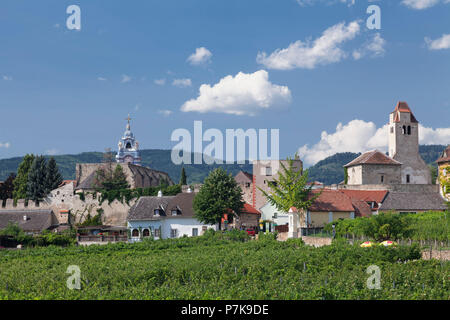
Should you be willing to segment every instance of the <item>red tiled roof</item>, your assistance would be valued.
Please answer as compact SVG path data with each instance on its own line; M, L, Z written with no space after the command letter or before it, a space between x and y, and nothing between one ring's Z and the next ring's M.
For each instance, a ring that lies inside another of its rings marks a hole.
M406 112L411 114L411 122L415 123L419 123L418 122L411 110L406 102L399 101L396 106L393 112L395 112L394 121L395 122L399 122L399 112Z
M248 203L244 203L244 206L242 210L242 213L253 214L261 214L261 212L256 209L249 204Z
M60 187L68 184L73 183L74 187L76 186L76 180L63 180L63 181L60 185Z
M450 144L443 152L440 158L436 161L437 163L450 162Z
M311 192L314 194L321 192L320 196L314 201L312 205L308 210L311 212L350 212L355 211L352 202L351 198L346 195L338 190L324 189L320 190L312 190ZM293 207L292 206L291 211L298 212L297 208Z
M342 192L351 198L361 200L365 202L372 202L381 203L384 199L386 196L388 192L387 190L357 190L341 189L340 191Z
M355 216L358 217L370 217L372 214L372 210L370 206L365 201L353 198L352 200L352 204L355 210Z
M374 151L369 151L361 155L349 163L345 165L344 166L344 167L348 167L361 164L384 164L397 165L401 165L401 163L389 157L383 153L377 150L372 150Z

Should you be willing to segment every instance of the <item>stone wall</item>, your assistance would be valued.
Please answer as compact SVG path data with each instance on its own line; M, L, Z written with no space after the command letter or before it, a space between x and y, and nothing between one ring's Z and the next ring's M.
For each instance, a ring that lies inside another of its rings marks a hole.
M399 192L419 192L428 193L439 192L439 186L430 184L394 184L390 185L378 184L353 185L345 185L337 185L337 189L361 190L385 190Z
M129 163L111 163L111 170L115 169L117 165L121 165L126 176L130 188L141 188L158 186L163 179L167 180L170 186L174 184L167 173L142 166L136 165ZM78 163L76 166L76 181L77 185L81 184L100 168L106 168L110 164L100 163Z

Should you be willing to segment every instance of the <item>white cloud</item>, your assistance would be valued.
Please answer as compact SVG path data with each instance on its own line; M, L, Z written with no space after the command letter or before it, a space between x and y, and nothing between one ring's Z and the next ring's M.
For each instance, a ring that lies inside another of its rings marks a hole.
M107 81L107 79L103 77L98 77L97 80L100 81Z
M221 79L219 82L212 86L208 84L202 84L199 89L199 96L195 99L189 100L182 105L181 110L187 112L193 111L203 113L210 112L214 112L239 115L253 115L263 109L267 109L273 106L290 102L291 98L291 94L288 86L281 86L272 84L268 78L268 72L264 70L260 70L250 74L239 72L236 76L229 75Z
M154 82L156 85L160 85L161 86L165 85L166 81L166 79L162 78L164 79L155 79Z
M359 21L353 21L347 25L343 22L337 24L325 30L320 37L311 42L310 40L303 42L299 40L290 44L288 48L282 49L278 49L268 56L265 52L259 52L257 56L257 62L271 69L288 70L296 68L301 68L312 69L319 65L324 65L338 62L345 58L347 54L340 46L346 41L354 39L360 31Z
M54 155L56 155L60 152L56 149L50 149L45 152L46 154L51 156Z
M188 87L192 85L192 83L191 79L174 79L172 83L173 86L176 86L181 88Z
M450 0L442 0L444 1L438 0L403 0L401 3L406 6L412 9L419 10L427 9L428 8L432 7L441 2L444 3L449 3L450 1Z
M170 110L158 110L158 113L164 115L164 116L168 116L172 114L173 112Z
M438 38L439 39L432 40L428 38L425 38L425 42L427 43L428 47L430 50L434 50L449 49L450 47L450 34L443 34L442 37Z
M13 80L11 76L3 75L2 78L4 81L12 81Z
M389 125L387 124L378 129L373 122L368 122L361 120L353 120L343 126L342 122L338 124L334 133L322 132L320 141L310 147L306 144L298 149L299 154L306 165L312 165L325 158L339 152L364 152L375 149L386 152L388 145L388 129ZM442 144L447 145L450 141L450 128L438 128L436 129L425 127L419 124L419 140L420 144Z
M372 57L379 57L384 55L385 51L385 46L386 42L381 36L378 32L372 38L372 39L364 44L361 49L354 50L352 54L354 59L358 60L364 56L369 55Z
M122 74L122 78L121 83L126 83L131 81L133 79L129 76L124 74L123 76Z
M207 63L211 61L212 54L209 50L204 47L201 47L196 49L195 53L194 53L188 57L187 61L192 65L199 65Z
M9 148L10 147L10 143L9 142L3 143L0 142L0 148Z

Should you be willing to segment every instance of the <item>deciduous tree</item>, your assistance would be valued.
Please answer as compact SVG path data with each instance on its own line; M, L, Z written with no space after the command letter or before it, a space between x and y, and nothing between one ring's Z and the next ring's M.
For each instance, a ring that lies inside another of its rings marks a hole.
M242 197L242 191L231 174L227 174L227 172L221 168L218 168L214 170L205 178L204 183L200 189L199 193L194 198L193 206L196 218L203 223L212 224L219 223L219 229L223 214L228 212L230 210L234 211L238 216L244 204Z

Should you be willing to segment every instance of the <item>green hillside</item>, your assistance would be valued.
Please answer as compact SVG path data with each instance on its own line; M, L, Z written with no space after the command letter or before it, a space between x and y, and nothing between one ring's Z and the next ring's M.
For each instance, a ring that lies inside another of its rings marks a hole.
M328 185L338 183L344 180L344 173L343 166L358 156L360 154L347 152L348 153L338 153L325 159L320 161L309 169L309 177L310 181L319 181ZM166 150L153 149L151 150L141 150L142 161L142 165L161 171L167 172L174 182L178 183L180 178L181 166L173 164L171 160L171 150ZM101 162L103 158L103 154L99 152L87 152L75 155L58 155L54 157L65 179L75 179L75 163L96 163ZM241 165L236 164L226 165L209 165L205 164L197 165L184 165L188 179L188 183L193 183L202 182L210 171L218 167L222 167L230 173L234 175L243 170L252 173L252 165L248 164ZM434 161L437 159L445 148L445 145L421 145L419 149L420 154L426 163L435 165ZM0 181L5 180L11 172L16 172L19 164L23 159L20 157L6 159L0 159Z
M141 150L142 165L161 171L167 172L171 178L175 183L179 182L181 170L181 165L175 165L171 160L171 150ZM99 152L86 152L75 155L59 155L53 156L55 159L64 178L65 179L75 179L75 163L97 163L102 162L103 154ZM205 164L197 165L184 165L186 171L188 183L195 183L202 182L210 171L218 167L222 167L230 173L234 175L241 170L252 172L252 166L248 164L240 165L236 164L224 165L209 165ZM11 172L16 172L19 165L23 158L21 157L6 159L0 159L0 181L5 180Z

